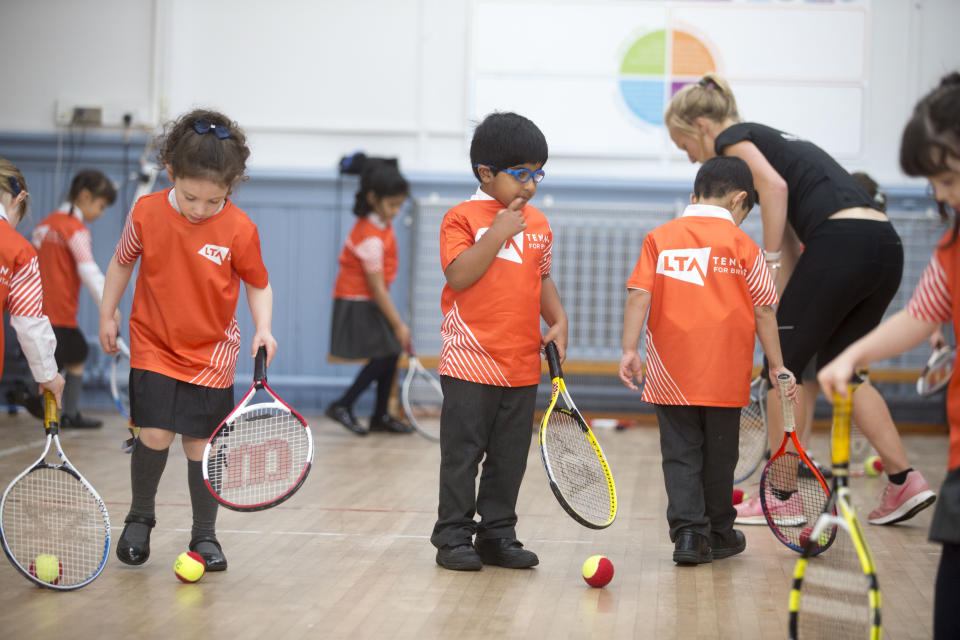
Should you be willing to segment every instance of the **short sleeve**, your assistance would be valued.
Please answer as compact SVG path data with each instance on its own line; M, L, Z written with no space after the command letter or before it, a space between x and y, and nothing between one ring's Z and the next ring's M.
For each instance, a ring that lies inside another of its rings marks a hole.
M777 294L773 278L759 247L755 247L756 253L752 260L752 266L747 270L746 281L754 306L776 305L777 301Z
M549 276L551 272L552 260L552 250L553 238L552 231L548 226L548 238L542 251L539 263L539 271L542 277Z
M652 293L656 271L658 252L653 234L647 233L642 244L641 253L635 268L627 282L627 289L641 289Z
M69 250L77 265L94 262L92 250L92 244L90 231L84 228L79 230L72 235L68 243Z
M746 123L739 123L731 126L726 129L718 135L715 141L715 150L716 154L722 156L725 148L734 144L747 140L753 142L752 132Z
M257 227L247 219L242 233L237 235L236 245L232 249L232 268L246 284L259 288L265 288L269 283L268 273L262 259L260 242Z
M440 227L440 251L441 266L444 271L461 253L475 244L475 238L466 217L452 208L445 216Z
M927 322L945 323L952 319L952 297L947 275L940 261L942 253L938 251L932 257L913 293L913 295L906 308L907 313L920 320Z
M384 271L385 246L383 241L380 237L374 236L369 236L352 248L353 252L360 261L364 272L367 273L376 273Z
M139 224L135 222L136 207L130 211L127 217L122 234L115 251L115 256L120 264L130 264L136 262L142 252L142 246L140 238Z

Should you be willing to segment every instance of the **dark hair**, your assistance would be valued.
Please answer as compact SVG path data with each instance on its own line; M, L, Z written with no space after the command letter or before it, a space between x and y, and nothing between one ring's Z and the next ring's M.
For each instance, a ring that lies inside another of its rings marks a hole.
M495 112L486 116L475 129L470 149L470 160L474 175L480 180L477 165L488 165L500 170L523 164L545 164L548 158L548 148L546 140L540 129L530 120L518 114L509 112Z
M117 191L113 183L109 180L105 174L98 170L94 169L86 169L79 172L75 175L71 184L68 196L69 203L73 205L83 190L89 191L94 198L102 198L106 200L108 206L113 204L116 201Z
M745 191L747 195L744 205L748 212L757 203L757 195L754 188L753 178L748 165L741 158L730 156L715 156L704 163L697 173L694 184L694 194L697 199L721 197L736 191Z
M205 109L196 109L167 124L163 133L157 141L158 159L161 166L168 166L175 177L206 179L232 188L236 181L245 179L246 161L250 153L243 130L222 113Z
M942 78L939 86L931 91L918 102L910 119L905 126L902 136L900 155L900 165L907 175L930 177L946 171L956 171L946 163L951 157L954 162L960 162L960 72L954 72ZM953 233L944 246L948 246L954 242L960 232L960 219L954 211ZM938 202L940 216L944 221L950 218L946 203Z
M887 195L879 186L877 182L868 174L864 172L855 172L850 174L853 179L862 187L873 200L879 211L886 212L887 208Z
M373 209L368 200L367 196L371 191L377 199L385 197L409 194L409 184L399 171L395 160L371 158L366 158L361 173L360 185L356 193L353 213L358 217L362 217L370 213Z

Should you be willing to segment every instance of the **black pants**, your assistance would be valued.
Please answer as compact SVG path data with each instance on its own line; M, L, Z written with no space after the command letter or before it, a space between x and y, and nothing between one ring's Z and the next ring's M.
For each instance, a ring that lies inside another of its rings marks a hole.
M950 638L956 638L960 628L960 544L944 543L936 580L934 610L934 640L946 640Z
M848 219L825 221L813 231L783 294L777 311L781 348L786 367L799 377L807 363L815 357L818 367L824 366L836 357L842 350L877 326L899 287L904 263L903 251L899 236L888 222Z
M737 514L732 502L734 470L738 461L740 408L661 405L654 405L659 423L663 474L668 499L667 514L671 541L675 541L681 530L688 529L709 538L712 531L722 535L732 529Z
M474 534L480 539L515 538L517 517L515 509L520 486L525 470L532 435L537 385L511 388L474 383L442 375L441 380L444 398L441 414L440 446L441 450L438 517L430 541L437 547L469 544ZM479 489L475 490L477 470L482 458L483 465ZM481 516L479 524L473 519L476 512Z
M373 358L361 369L350 388L335 403L351 408L358 397L375 381L377 382L376 398L375 407L371 417L378 418L386 415L389 399L397 369L398 356L391 355L383 357Z

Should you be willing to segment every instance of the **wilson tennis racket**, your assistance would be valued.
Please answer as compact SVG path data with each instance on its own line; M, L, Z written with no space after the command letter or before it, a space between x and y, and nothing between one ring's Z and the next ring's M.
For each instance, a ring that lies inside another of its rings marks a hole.
M130 357L129 349L124 340L118 336L117 341L118 350L111 361L110 382L111 395L117 408L126 420L130 437L124 440L120 446L125 453L131 454L140 429L133 425L131 418L129 399Z
M947 386L952 376L957 348L953 346L944 346L934 351L929 358L916 384L917 393L925 397L933 395Z
M443 401L443 393L439 380L424 367L410 345L408 352L408 367L401 391L401 404L408 419L418 434L431 441L439 442L440 436L440 413Z
M760 500L764 516L770 528L779 540L794 551L801 552L805 550L801 535L805 526L812 525L824 510L829 500L830 492L827 484L819 470L811 461L796 436L793 406L785 394L791 377L785 374L779 374L778 379L785 432L781 446L765 467L760 482ZM792 442L798 453L786 451L787 442ZM817 552L823 551L827 546L822 546Z
M106 506L97 492L69 461L60 444L57 405L53 395L47 390L44 395L46 441L40 458L13 480L4 493L0 507L0 540L7 558L22 575L39 586L59 590L72 590L85 586L99 576L106 564L110 545L110 523ZM45 462L51 443L55 444L60 464Z
M826 508L813 527L801 557L797 560L789 602L789 638L863 638L878 640L881 636L881 600L874 562L855 511L851 505L848 484L850 433L850 411L853 388L848 386L848 397L834 396L831 447L834 489ZM831 535L835 539L829 553L814 559L821 547Z
M612 524L617 512L617 500L614 480L599 443L571 399L564 382L556 345L552 341L545 348L552 384L551 399L541 423L539 433L539 445L541 457L552 491L561 505L574 520L589 528L602 529ZM560 395L567 407L556 407Z
M741 409L739 440L739 457L734 473L734 485L751 477L767 456L769 451L765 404L766 386L764 376L758 376L751 382L750 395L750 403Z
M228 508L239 511L256 511L273 507L290 498L303 484L311 468L313 455L313 440L310 428L301 416L274 393L267 384L265 347L260 347L255 360L254 381L246 395L211 436L205 447L202 463L203 476L208 488L217 500ZM250 404L258 389L268 393L269 402Z

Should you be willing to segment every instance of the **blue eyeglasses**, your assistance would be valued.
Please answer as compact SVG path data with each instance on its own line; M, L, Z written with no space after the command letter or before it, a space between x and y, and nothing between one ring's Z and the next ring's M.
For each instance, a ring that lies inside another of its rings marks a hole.
M194 127L195 132L202 135L211 132L215 134L218 139L225 139L230 137L229 127L223 125L219 125L212 123L207 120L202 119L194 122L193 129Z
M516 170L512 169L500 169L488 164L479 164L475 166L478 170L480 166L487 167L495 171L501 171L510 174L520 183L525 183L532 179L535 184L539 184L544 178L545 174L544 170L540 169L533 171L526 169L520 169Z

